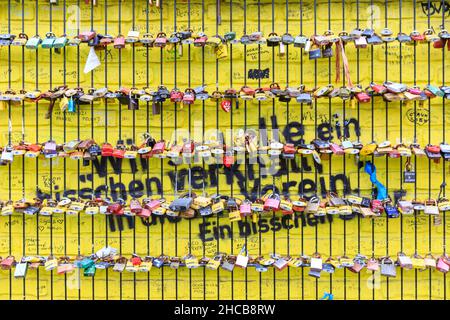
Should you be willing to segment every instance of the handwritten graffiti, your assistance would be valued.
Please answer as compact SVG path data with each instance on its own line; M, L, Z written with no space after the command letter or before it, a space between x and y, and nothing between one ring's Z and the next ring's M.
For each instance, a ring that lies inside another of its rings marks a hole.
M412 123L415 123L420 126L427 124L429 120L429 111L426 109L421 107L417 107L415 111L413 108L407 110L406 114L406 118Z
M436 1L427 1L421 2L422 13L423 12L426 16L432 16L436 14L443 14L449 17L450 13L450 3L446 1L434 0Z

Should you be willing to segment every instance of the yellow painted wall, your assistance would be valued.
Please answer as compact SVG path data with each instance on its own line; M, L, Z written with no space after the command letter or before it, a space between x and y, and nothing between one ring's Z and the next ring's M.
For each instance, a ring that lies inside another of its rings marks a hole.
M87 254L108 244L121 250L122 254L183 255L191 248L193 254L212 256L217 250L237 253L247 240L249 253L311 254L317 251L326 256L359 253L381 255L388 253L394 256L402 249L407 253L442 253L448 226L445 219L437 226L431 218L424 216L369 220L356 218L345 222L336 217L333 222L295 228L240 237L237 225L233 227L234 239L202 242L199 236L200 219L147 227L136 220L136 228L113 232L108 230L104 216L89 217L83 214L78 217L0 217L0 256L6 256L11 253L18 258L26 254ZM153 268L149 275L98 271L94 280L70 274L66 279L53 273L29 271L26 280L16 280L9 271L0 271L0 299L162 299L316 299L331 289L336 299L445 299L446 279L442 273L406 271L390 281L375 275L375 287L370 285L373 275L364 271L359 275L339 270L332 276L323 273L319 281L309 277L306 270L297 269L259 274L252 268L231 273L223 271ZM25 141L47 141L51 136L59 141L75 139L91 136L100 143L106 140L113 143L119 138L119 127L123 139L141 139L140 135L147 130L147 110L150 110L149 130L152 136L169 138L174 129L187 128L190 116L192 129L197 122L200 129L237 127L257 128L259 112L270 127L270 115L275 114L282 130L287 122L302 122L302 110L296 102L286 105L278 102L250 103L229 114L220 111L216 117L216 103L208 101L204 106L198 101L189 109L176 110L173 104L165 102L161 116L151 116L151 106L142 105L135 113L135 124L133 128L133 112L114 104L107 105L108 126L105 139L105 103L94 103L92 122L90 106L82 106L78 114L63 115L56 105L51 122L44 117L49 102L24 104ZM145 86L147 79L153 87L163 82L169 89L173 88L176 74L176 85L184 89L189 82L187 46L174 65L173 53L150 49L147 66L147 49L126 47L121 53L111 48L108 59L90 75L82 72L89 49L84 45L78 50L68 47L65 54L50 53L41 49L37 53L16 47L0 49L0 92L9 87L30 89L37 88L45 89L64 83L64 66L67 85L99 88L106 85L115 88L120 84L131 87L134 77L137 88ZM359 11L354 1L316 1L304 0L300 19L300 3L295 1L288 4L288 22L286 26L286 4L278 1L274 5L275 31L282 34L287 28L296 36L302 26L304 34L321 33L328 29L338 32L344 28L350 31L356 26L359 12L359 25L363 28L373 23L377 31L387 25L397 34L400 27L409 34L414 26L422 32L429 24L437 30L442 23L442 12L426 17L418 0L415 13L412 1L389 1L386 21L384 2L359 1ZM233 46L228 58L217 62L211 48L191 49L190 82L193 87L202 84L202 73L211 93L217 81L221 89L243 86L247 69L270 68L270 76L282 85L298 85L302 82L309 88L335 81L335 59L312 62L296 48L290 47L286 58L265 47L261 48L259 61L257 47ZM402 139L411 143L416 129L418 143L450 141L442 126L448 127L449 108L439 98L417 108L428 116L428 122L414 125L410 115L413 105L386 104L381 100L358 106L334 100L331 104L325 98L312 108L303 106L305 140L310 141L315 135L314 125L334 114L360 120L362 142ZM165 161L151 160L149 175L140 168L134 177L125 161L123 174L115 174L109 166L107 178L94 174L92 181L78 181L77 176L91 174L92 168L73 161L35 159L16 159L12 165L0 167L0 199L19 199L24 191L28 198L34 196L37 185L44 192L58 192L54 188L82 189L95 187L110 179L128 184L133 179L144 181L148 176L162 179L163 193L168 198L174 195L168 173L174 169ZM428 45L407 46L394 43L385 50L385 45L358 51L349 44L347 51L353 81L366 85L388 79L413 85L415 76L418 85L423 86L429 82L441 85L448 77L449 53L432 49L428 54ZM51 28L58 36L63 32L64 2L50 8L47 1L25 1L22 21L22 2L1 0L0 31L17 34L23 30L30 36L36 33L36 10L38 10L38 32L42 37ZM369 194L371 185L366 174L358 171L352 156L324 162L323 172L290 173L274 179L277 188L289 180L297 183L289 192L298 194L298 183L302 179L323 180L329 189L329 175L343 173L349 177L352 189L359 187L362 194ZM126 34L133 24L132 0L123 0L120 23L118 0L108 0L107 17L103 0L97 0L99 6L93 7L93 28L101 33ZM172 1L163 1L163 13L151 6L148 16L150 32L173 30L175 19L178 30L188 26L187 1L177 1L176 17ZM439 186L448 174L448 163L435 164L421 158L417 163L417 198L437 197ZM403 187L414 198L414 185L402 185L401 178L405 160L375 159L379 179L392 191ZM12 142L21 140L22 107L14 106L0 113L1 145L8 142L8 110L12 121ZM215 33L216 2L204 1L204 32L210 35ZM244 23L244 1L234 1L232 5L232 29L242 34ZM258 30L257 1L246 1L246 33ZM261 29L266 36L272 29L272 3L261 0ZM76 35L76 1L66 0L67 35ZM142 31L146 29L146 0L135 0L135 26ZM190 25L195 30L202 30L202 2L191 1ZM228 185L222 168L218 176L220 193L239 195L237 180ZM91 25L91 7L80 0L80 30L88 30ZM222 1L222 24L217 27L220 35L230 30L230 1ZM228 219L213 217L208 222L229 224ZM205 192L217 192L207 177ZM262 186L272 184L272 175L262 178ZM247 79L248 86L256 87L259 81ZM262 79L262 85L270 85L271 79ZM255 182L249 178L247 188L251 188ZM444 19L448 26L449 20L447 11ZM338 189L342 194L342 184L338 183Z

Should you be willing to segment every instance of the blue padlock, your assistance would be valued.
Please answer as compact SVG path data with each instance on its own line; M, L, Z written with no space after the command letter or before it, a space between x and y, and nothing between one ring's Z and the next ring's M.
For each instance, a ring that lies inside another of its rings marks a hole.
M387 203L385 206L385 211L389 219L390 218L398 218L399 216L399 212L397 208L398 207L393 206L391 203Z
M96 268L94 264L90 266L89 267L84 269L84 276L87 277L94 277L96 272Z

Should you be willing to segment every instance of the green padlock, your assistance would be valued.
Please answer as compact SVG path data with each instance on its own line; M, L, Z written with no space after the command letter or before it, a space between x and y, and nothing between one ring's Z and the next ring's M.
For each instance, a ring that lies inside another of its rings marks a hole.
M59 37L54 40L53 47L57 49L62 48L67 44L68 40L66 36L64 35L60 37Z
M232 31L228 32L224 34L224 39L227 41L231 41L235 39L236 37L236 32Z
M53 45L55 41L56 37L56 36L53 32L49 32L46 34L46 38L42 41L41 47L46 49L50 49L53 48Z
M32 37L27 40L25 47L28 49L36 50L39 46L41 44L42 40L39 35L36 35Z
M94 277L96 272L96 268L94 264L88 267L89 268L84 269L84 276L87 277Z

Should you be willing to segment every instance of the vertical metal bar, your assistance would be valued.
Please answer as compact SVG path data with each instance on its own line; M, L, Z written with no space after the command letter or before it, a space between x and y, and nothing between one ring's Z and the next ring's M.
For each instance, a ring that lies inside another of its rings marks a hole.
M26 221L25 214L22 214L22 246L23 256L26 256ZM24 200L26 196L26 190L25 167L26 169L25 163L25 157L22 158L22 196ZM22 117L21 121L22 129L22 141L25 141L25 103L23 100L21 104L22 112ZM24 90L25 84L25 49L22 45L22 90ZM24 1L22 1L21 6L21 13L22 17L21 22L21 32L24 33ZM26 282L24 277L23 282L23 299L26 299Z
M177 57L178 51L177 44L175 44L174 53L174 87L177 88ZM174 143L177 143L177 104L175 101L174 106L174 111L175 133L175 139ZM178 225L176 222L175 227L175 256L178 256ZM178 1L174 0L174 32L177 32L177 2ZM175 291L175 299L178 300L178 268L175 271L175 282L176 286ZM178 177L178 165L175 165L175 177ZM203 270L204 286L205 289L205 267ZM177 194L177 190L175 190L175 195ZM203 257L205 254L203 251ZM182 106L181 104L180 102L180 106ZM175 185L178 186L178 184Z
M446 143L446 106L445 99L443 96L442 101L442 120L443 124L442 133L443 137L442 138L443 143ZM442 212L443 218L442 228L443 238L443 242L444 254L446 250L446 212ZM442 85L445 86L445 56L446 58L445 51L445 47L442 50ZM442 166L443 174L442 172L443 178L443 197L446 198L446 166L444 163ZM444 291L444 300L448 299L447 298L446 285L446 273L443 273ZM446 29L445 28L445 14L446 14L445 10L442 10L442 28ZM444 0L442 0L441 7L442 9L444 6Z
M49 90L52 90L53 82L52 84L53 72L53 61L52 48L49 51L49 63L50 67L49 74ZM50 255L53 255L53 217L54 216L50 215ZM50 184L49 182L50 190L50 197L53 198L53 159L50 159ZM53 283L53 270L49 273L51 274L50 281L50 299L53 300L53 290L54 292ZM53 5L49 4L50 9L49 12L49 27L50 33L52 30L52 13ZM51 112L49 122L50 120L50 140L54 139L53 138L52 134L53 132L53 125L52 120L53 116L53 112Z
M230 130L231 132L229 144L226 151L228 151L228 148L232 148L233 144L233 120L234 112L231 108L230 115ZM233 77L232 79L233 71L233 46L234 45L230 44L230 87L234 86L233 85ZM233 15L232 17L233 9L233 0L230 0L230 31L234 30L233 29ZM234 242L233 240L234 236L234 224L231 224L231 235L232 233L231 242L231 249L230 253L232 256L234 249ZM234 298L234 275L235 274L231 273L231 300L235 299ZM234 195L234 175L232 175L231 180L231 197L235 196ZM203 29L203 12L202 10L202 31ZM215 85L218 86L218 78ZM225 168L224 166L224 170L228 170ZM245 45L244 48L245 51Z
M132 87L136 86L136 63L135 59L136 57L135 46L135 42L132 45ZM133 107L132 114L132 144L136 144L136 111ZM134 226L133 231L133 253L136 253L136 217L135 215L132 217ZM135 9L136 3L135 5L135 0L132 0L132 29L135 30ZM136 300L136 273L133 273L133 281L134 279L133 288L134 300ZM137 180L136 179L135 170L132 170L133 181Z
M8 145L11 145L11 132L12 128L11 109L11 101L8 101ZM8 46L8 88L11 89L11 46ZM11 255L12 247L12 236L11 215L9 215L8 231L9 251L9 255ZM8 193L9 201L11 201L12 192L11 175L11 163L8 163ZM8 33L11 33L11 5L10 0L8 0ZM13 271L9 270L9 297L11 301L12 295L12 272Z
M146 46L146 87L149 87L149 57L150 53L149 46ZM150 134L150 104L147 100L146 107L146 132ZM149 232L150 228L149 224L146 224L146 229L147 251L147 256L150 256L150 234ZM146 3L146 33L150 32L149 31L149 13L150 9L148 0ZM151 299L150 290L150 271L147 274L147 299L149 300ZM151 159L146 159L146 176L148 182L149 180L150 172L149 160ZM151 196L149 188L145 188L147 189L147 197Z
M286 46L286 87L289 87L289 46ZM290 256L290 249L289 251L290 243L290 220L289 218L286 234L287 232L287 241L286 246L287 252L287 256ZM286 22L286 33L290 32L289 31L289 1L286 1L285 4L286 18L285 16ZM290 300L290 270L288 267L287 274L287 299ZM287 180L287 185L289 186L289 182L290 181L289 174L289 167L290 161L286 158L286 162ZM286 125L290 124L289 123L289 116L290 118L289 109L289 102L287 102ZM287 192L287 196L290 196L289 192L289 188L288 186ZM284 160L279 160L282 161Z
M67 256L67 218L65 213L64 216L64 256ZM67 141L67 113L65 109L63 112L63 141ZM64 45L63 52L64 57L63 64L63 84L66 85L66 77L67 68L66 70L67 64L66 48ZM66 158L64 156L63 163L63 181L64 191L66 190L67 186L67 176L66 172L67 168ZM66 34L66 0L63 0L63 34ZM67 301L67 275L68 274L64 273L64 297ZM64 198L64 192L63 196Z
M36 139L36 143L39 143L39 129L38 112L39 102L35 102L35 121ZM35 57L35 78L36 76L35 82L36 86L35 89L38 90L39 86L38 74L39 68L38 50L36 50ZM40 215L36 214L36 254L39 255L39 216ZM39 165L38 160L36 157L35 166L36 193L38 194L39 190ZM36 34L38 34L39 30L39 7L38 0L35 1L36 10L35 22ZM36 283L37 297L38 301L40 298L39 287L39 269L37 269L37 281Z
M317 137L317 105L318 101L315 97L314 100L314 116L315 140ZM314 0L314 34L318 33L317 32L317 0ZM314 60L314 86L316 89L317 85L317 60ZM318 250L318 228L316 224L315 229L315 252L319 251ZM316 299L318 299L318 287L319 283L317 278L315 278L315 289ZM317 170L315 166L314 167L314 173L315 179L314 177L315 185L316 187L317 185ZM316 188L316 194L318 190L317 187Z
M303 74L303 47L300 50L300 84L304 84L303 79L304 81ZM303 0L300 0L300 34L303 35ZM304 225L305 224L301 223L301 256L305 255L304 254ZM301 268L301 284L302 300L304 300L304 296L305 292L304 287L304 268ZM301 125L303 128L303 118L304 120L303 111L304 106L301 102L300 113L301 120ZM301 183L301 197L305 196L304 195L304 185L305 184ZM301 143L304 143L304 129L301 133ZM304 178L304 171L302 167L301 172L301 182ZM305 213L301 213L302 215Z
M91 253L94 254L95 238L95 224L94 215L91 215ZM90 103L91 111L91 139L94 139L94 103L92 102ZM91 30L94 30L94 1L91 1L90 12L90 24ZM91 185L92 191L94 194L94 165L92 161L90 161L91 165ZM92 287L92 299L95 300L95 277L92 277L91 281ZM94 88L94 74L95 70L91 70L91 88Z
M81 229L80 212L77 215L77 254L81 256ZM77 45L77 87L80 87L80 49ZM77 139L80 140L80 107L79 103L76 109L77 113ZM78 14L80 9L80 0L77 0L77 34L81 33L80 32L80 15ZM81 273L79 268L78 271L78 284L79 282L78 291L78 299L81 300ZM77 179L77 198L80 193L80 179ZM77 161L77 172L78 178L80 175L80 163L81 162Z
M275 2L276 1L272 0L272 9L271 13L272 17L271 22L271 28L272 32L274 32L275 26ZM275 47L272 47L272 71L273 69L272 78L272 82L275 82ZM274 301L276 298L276 271L274 267L273 269L273 279ZM272 235L272 243L273 251L275 254L276 250L276 237L275 230L274 228ZM275 116L275 107L276 105L275 98L272 98L272 116ZM274 139L275 131L277 129L272 127L272 139ZM273 185L273 189L275 192L275 178L274 176L272 180ZM274 210L272 213L272 219L274 219L274 222L276 216Z
M104 99L104 115L105 119L104 138L104 142L108 141L108 99ZM104 52L104 62L105 66L104 71L104 77L105 87L108 87L108 50L105 45ZM105 18L104 22L105 30L105 34L108 34L108 0L105 0L104 5L104 12ZM107 267L105 274L105 290L106 300L110 299L109 298L109 271ZM105 221L105 245L108 246L109 242L109 237L108 222L109 216L105 215L104 217ZM108 163L105 169L105 185L108 186ZM105 192L105 197L108 197L108 187ZM110 194L111 196L111 189Z
M428 132L428 144L431 144L431 131L432 113L432 109L431 100L429 97L428 102L429 111ZM431 78L431 46L428 41L428 53L427 58L428 66L427 71L428 85L430 84ZM428 236L429 252L433 251L432 250L432 241L431 228L433 216L429 215L428 220ZM431 160L432 159L428 158L428 199L432 198L431 197ZM428 273L429 281L429 299L431 299L431 279L432 277L430 269ZM427 15L428 17L428 28L430 28L431 23L430 18L431 20L431 15ZM430 0L428 1L429 6L430 8ZM417 291L417 285L416 288Z
M244 45L244 84L246 87L247 83L247 45ZM244 0L244 34L247 34L247 2L248 1ZM244 101L244 132L248 131L247 130L247 101ZM244 156L244 164L245 182L244 181L246 193L247 191L247 169L246 156ZM249 299L248 298L247 290L248 286L247 282L248 280L247 268L245 268L245 300ZM248 251L247 235L246 233L245 236L245 247ZM246 224L248 219L246 215L245 220Z
M118 51L119 56L118 71L118 79L119 89L122 85L122 51L120 48ZM122 23L122 1L120 0L118 2L118 35L122 35L121 25ZM120 103L118 104L119 112L119 136L118 138L121 143L122 141L122 107ZM119 248L120 256L124 255L123 254L122 249L122 228L119 228ZM121 272L119 274L120 283L120 287L119 294L120 300L122 300L123 290L123 285L122 280L123 276ZM120 170L119 175L119 183L122 183L122 170ZM119 198L121 198L121 193L119 193Z
M164 159L161 158L160 160L161 170L160 168L161 190L161 197L164 197ZM160 80L162 85L164 83L163 72L164 63L163 62L164 56L164 52L163 48L160 48ZM160 126L160 136L162 140L164 136L163 134L164 130L163 122L164 123L163 119L164 113L164 102L161 102ZM160 24L160 31L163 32L163 3L160 3L160 18L159 16ZM161 253L164 253L164 232L163 223L161 223ZM164 268L161 268L161 272L162 294L162 300L164 300L164 285L165 281L164 272Z
M259 180L257 198L261 198L261 163L258 159L258 182ZM258 26L258 32L262 31L261 30L261 2L262 1L258 0L257 14L258 20L257 24ZM262 254L262 237L261 228L258 228L258 255L261 256ZM263 273L259 272L259 299L262 300L262 274ZM261 46L262 45L258 44L258 70L262 69L261 68ZM261 101L258 101L258 129L261 130L259 120L261 117ZM258 78L258 87L261 87L261 80L262 79ZM261 144L261 141L258 142Z

